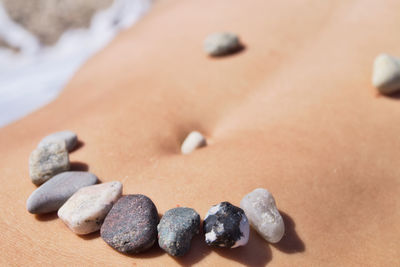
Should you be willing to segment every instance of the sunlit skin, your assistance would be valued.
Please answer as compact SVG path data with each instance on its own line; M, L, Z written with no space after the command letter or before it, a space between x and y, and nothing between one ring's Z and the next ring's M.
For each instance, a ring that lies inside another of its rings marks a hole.
M115 265L162 266L169 265L230 266L241 265L262 266L268 264L275 266L400 266L400 122L400 100L396 97L376 96L376 89L371 86L372 61L381 51L400 56L400 21L398 1L302 1L176 0L166 0L157 3L150 13L133 27L120 35L104 50L87 62L54 102L27 117L0 130L0 201L2 208L0 223L1 264L24 265ZM70 154L73 169L94 172L103 182L117 180L123 182L124 194L145 194L154 201L160 214L176 206L193 208L203 217L212 205L226 200L238 206L243 196L258 187L266 188L273 194L286 224L286 235L280 243L270 246L252 230L248 246L230 250L208 248L201 234L194 239L190 252L182 258L171 258L156 246L146 253L129 256L118 253L106 244L96 233L80 237L71 232L55 214L35 216L26 212L25 201L35 188L28 177L28 156L43 136L64 129L75 131L81 142L78 148ZM202 43L207 34L223 30L232 31L239 35L246 48L235 55L217 59L210 58L202 51ZM203 133L209 145L188 155L181 155L180 146L187 134L194 130Z

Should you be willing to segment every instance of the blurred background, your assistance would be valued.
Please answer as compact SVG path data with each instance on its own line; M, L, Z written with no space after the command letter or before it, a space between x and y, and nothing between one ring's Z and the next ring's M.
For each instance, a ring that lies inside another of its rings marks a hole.
M148 11L153 1L149 0L0 0L0 128L28 114L53 100L59 93L73 75L87 59L105 46L115 37L118 32L131 26Z

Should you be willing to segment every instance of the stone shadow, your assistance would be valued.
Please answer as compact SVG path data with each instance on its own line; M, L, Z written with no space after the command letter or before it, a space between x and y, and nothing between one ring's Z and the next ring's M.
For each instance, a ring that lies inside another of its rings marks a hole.
M78 140L74 148L70 151L69 152L71 153L83 147L85 144L83 141L79 140Z
M295 224L293 219L287 214L281 211L279 211L282 216L283 219L285 224L285 233L282 239L277 243L271 245L273 246L279 250L285 253L291 254L296 253L300 253L305 251L305 244L300 238L295 229Z
M216 253L223 257L236 261L246 266L256 267L261 266L266 266L268 262L270 262L272 258L271 250L268 244L255 230L251 229L249 241L247 245L240 247L232 249L221 248L217 247L213 249Z
M194 236L192 240L190 249L187 254L181 257L174 257L174 259L179 265L184 266L191 266L199 262L204 258L209 255L212 251L210 247L206 245L204 238L204 234L202 230L203 228L203 222L201 222L201 224L200 229L201 229L199 234Z
M52 212L43 214L35 214L35 218L36 220L45 222L46 221L50 221L54 220L58 218L57 211Z
M89 168L88 164L87 164L83 162L75 161L70 163L70 171L85 171L85 172L89 170Z

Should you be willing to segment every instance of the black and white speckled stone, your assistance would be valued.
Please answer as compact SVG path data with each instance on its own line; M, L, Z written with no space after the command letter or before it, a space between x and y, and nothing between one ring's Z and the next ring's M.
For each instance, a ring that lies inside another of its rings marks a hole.
M191 240L194 235L199 233L200 221L200 217L198 213L193 209L184 207L179 207L172 209L168 210L163 216L157 228L158 230L159 246L169 254L173 256L182 256L188 252L191 244Z
M147 197L143 195L136 194L134 195L127 195L120 198L114 205L106 217L100 230L101 236L106 243L115 249L123 253L138 253L146 250L153 246L157 238L158 212L153 202Z
M233 205L228 202L222 202L213 206L208 212L205 218L203 226L207 245L233 248L246 245L249 238L249 231L250 229L248 220L243 210L240 208Z
M81 188L88 186L93 185L97 183L98 179L94 174L87 172L73 171L69 171L58 174L35 190L29 197L26 204L27 210L31 213L35 214L39 214L46 213L58 210L71 196Z
M77 143L77 134L71 131L66 130L64 131L56 132L49 135L43 138L38 145L38 147L40 147L48 143L54 142L57 141L64 141L66 145L66 147L68 151L72 151L76 145Z
M46 143L41 146L36 148L31 154L29 160L29 173L33 183L36 185L40 185L50 179L55 175L62 172L67 171L70 169L69 155L64 141L56 141L51 143Z

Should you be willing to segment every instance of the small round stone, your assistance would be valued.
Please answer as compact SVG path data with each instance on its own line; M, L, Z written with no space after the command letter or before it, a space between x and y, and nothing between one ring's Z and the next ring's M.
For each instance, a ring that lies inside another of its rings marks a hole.
M101 184L89 186L82 188L72 195L58 211L58 215L73 232L80 235L88 234L99 230L106 216L114 204L120 197L122 193L122 185L119 181L114 181Z
M246 195L242 200L240 204L241 208L245 211L250 223L255 230L267 241L272 243L276 243L280 241L284 234L285 230L284 222L276 206L274 198L270 192L262 188L258 188Z
M207 37L204 42L204 48L205 52L209 54L211 56L223 56L229 54L234 53L240 50L241 46L239 39L237 35L232 33L225 32L223 33L218 33L212 34Z
M198 148L206 146L206 140L202 134L196 131L192 131L186 138L182 144L181 149L181 153L184 154L189 154L191 153Z
M205 240L208 245L233 248L246 245L248 241L250 228L248 220L243 210L240 208L233 205L228 202L222 202L213 206L208 212L205 218L203 227L205 235Z
M69 171L58 174L35 190L29 197L26 205L29 212L33 214L39 214L46 213L58 210L73 194L81 188L87 186L93 185L97 183L98 179L94 174L87 172Z
M31 154L29 160L29 171L32 182L36 185L40 185L48 180L57 174L69 170L70 166L69 159L69 155L64 141L54 141L56 142L42 144L42 146L35 149Z
M200 216L194 209L182 207L172 209L168 210L163 216L160 221L157 228L158 230L159 246L169 254L173 256L182 256L188 252L191 244L191 240L194 235L199 233L200 221Z
M73 150L77 143L77 134L71 131L65 130L67 131L64 131L56 132L47 136L42 139L38 145L38 147L40 147L47 143L49 143L57 141L64 141L66 145L67 150L69 151Z
M373 69L373 74L372 81L374 86L383 94L391 94L400 91L400 59L387 54L381 54L375 58Z
M114 205L106 217L100 230L101 236L106 243L115 249L123 253L138 253L146 250L153 246L157 238L158 212L153 202L147 196L136 194L134 195L127 195L120 198Z

